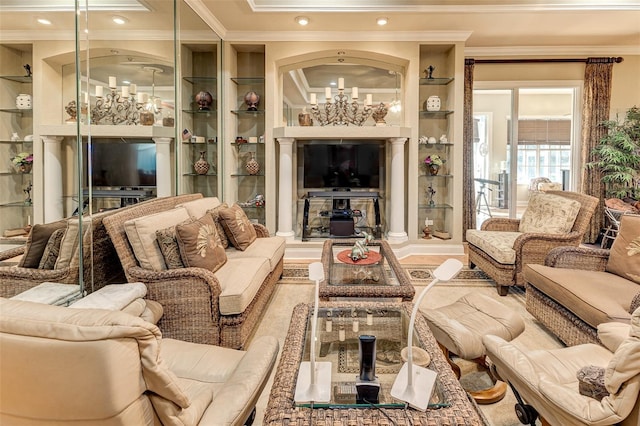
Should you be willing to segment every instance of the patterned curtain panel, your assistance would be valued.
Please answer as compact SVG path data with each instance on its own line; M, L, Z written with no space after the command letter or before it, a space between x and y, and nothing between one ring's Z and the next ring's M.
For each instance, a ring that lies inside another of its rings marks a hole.
M606 129L602 126L602 122L609 119L610 111L610 102L613 66L616 58L588 58L585 69L581 139L581 165L595 160L591 152L598 142L606 133ZM604 224L604 186L601 180L601 173L597 170L588 170L583 167L581 181L581 192L597 197L601 201L595 212L589 228L585 235L584 242L595 243Z
M474 59L465 59L464 86L463 139L463 218L462 229L463 241L466 241L466 229L475 229L476 225L475 202L474 167L473 144L473 97Z

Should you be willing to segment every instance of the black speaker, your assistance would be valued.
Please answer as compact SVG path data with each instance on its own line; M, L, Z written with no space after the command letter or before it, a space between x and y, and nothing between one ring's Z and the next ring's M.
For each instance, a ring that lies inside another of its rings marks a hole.
M374 404L379 403L379 398L380 384L375 375L376 345L376 337L371 335L361 335L359 339L360 373L356 382L357 400L357 404L372 403Z

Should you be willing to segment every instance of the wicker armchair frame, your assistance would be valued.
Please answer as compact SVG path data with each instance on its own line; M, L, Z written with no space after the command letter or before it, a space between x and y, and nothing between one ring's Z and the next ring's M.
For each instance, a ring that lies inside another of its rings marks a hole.
M479 248L472 244L468 244L469 258L469 264L471 268L477 266L490 276L496 282L498 293L502 296L507 295L510 286L515 285L524 286L523 268L527 263L538 264L544 264L547 254L554 248L564 246L578 246L582 241L599 201L597 198L581 193L566 191L548 191L547 193L564 197L580 202L581 206L571 231L566 234L527 233L519 236L514 243L513 248L516 253L514 264L504 264L499 262ZM494 231L507 231L514 232L518 231L519 219L491 218L482 223L481 230Z
M601 344L597 334L597 329L588 324L575 315L571 311L542 292L530 283L526 281L525 285L526 291L526 309L530 313L564 343L569 346L587 343ZM552 250L547 257L544 264L550 267L596 271L604 271L609 257L609 250L578 247L560 247Z
M107 211L105 212L97 213L87 217L83 224L82 265L84 290L88 293L95 291L111 282L124 282L124 273L114 247L103 224L103 220L115 211ZM0 296L9 298L45 282L52 282L78 285L80 281L80 249L78 245L68 267L60 269L48 270L15 266L0 267ZM26 247L21 247L4 252L0 260L4 260L24 253Z
M148 288L147 298L163 305L164 315L157 324L165 337L197 343L218 345L238 349L243 348L259 321L261 313L266 306L282 273L283 265L282 259L265 280L253 300L243 313L235 315L221 315L219 307L220 283L212 272L201 268L188 268L157 271L153 271L141 268L136 259L125 232L124 223L128 220L171 209L179 204L202 198L202 194L187 194L177 196L160 198L142 203L114 214L105 220L105 226L112 241L125 273L128 282L144 282ZM258 238L268 237L269 233L266 227L254 223Z

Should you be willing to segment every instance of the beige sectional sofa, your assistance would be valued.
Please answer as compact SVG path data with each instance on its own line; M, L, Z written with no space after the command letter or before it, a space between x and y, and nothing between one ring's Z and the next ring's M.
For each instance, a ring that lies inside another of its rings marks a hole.
M239 250L231 244L224 251L223 259L210 269L190 266L203 260L196 255L185 266L177 265L160 246L157 231L165 232L189 222L210 220L211 211L224 207L216 197L203 198L201 194L190 194L179 196L160 198L115 213L104 221L129 282L142 281L148 286L147 298L157 301L163 306L164 315L158 324L164 336L190 342L211 344L234 348L243 348L254 329L282 273L285 241L282 237L271 237L266 227L258 224L251 224L257 238ZM220 225L223 221L215 220L216 234L228 239ZM209 225L199 229L210 229ZM183 261L185 253L181 251Z
M578 247L563 247L552 250L547 257L544 265L528 264L523 271L526 284L526 307L529 312L566 344L570 346L585 343L600 343L597 334L598 325L607 322L618 322L629 323L631 314L640 302L640 216L627 216L622 219L620 231L611 249L607 250Z

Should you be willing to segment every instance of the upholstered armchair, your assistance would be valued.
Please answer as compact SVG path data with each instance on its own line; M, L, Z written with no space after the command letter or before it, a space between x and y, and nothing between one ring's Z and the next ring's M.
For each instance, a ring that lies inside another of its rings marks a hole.
M264 336L255 340L248 352L163 338L157 326L124 312L99 309L75 309L0 298L0 425L25 425L97 424L104 425L242 425L253 419L255 405L268 379L278 352L278 339Z
M468 242L469 262L471 268L478 266L496 282L498 293L503 296L507 294L510 286L515 285L524 286L523 266L527 264L543 264L546 256L551 249L561 246L577 246L581 243L598 202L597 198L584 194L566 191L549 191L545 193L532 193L528 206L521 219L491 218L482 223L481 230L467 230L466 237Z
M544 420L542 425L639 425L640 419L640 309L636 309L632 316L631 325L613 322L598 325L598 336L604 346L590 343L550 350L523 351L515 345L496 336L488 335L483 337L484 346L500 377L511 384L519 401L515 408L522 423L533 425L538 413Z

